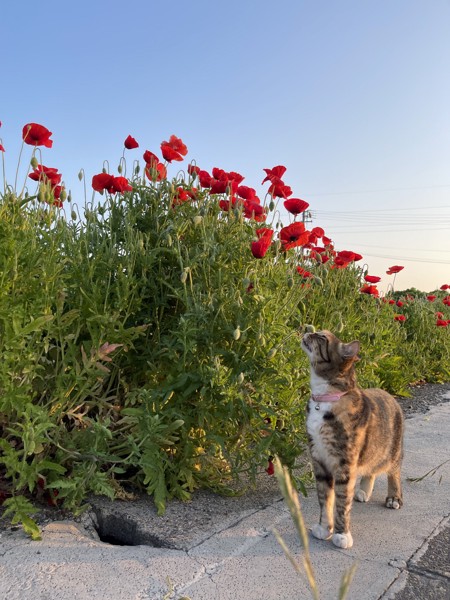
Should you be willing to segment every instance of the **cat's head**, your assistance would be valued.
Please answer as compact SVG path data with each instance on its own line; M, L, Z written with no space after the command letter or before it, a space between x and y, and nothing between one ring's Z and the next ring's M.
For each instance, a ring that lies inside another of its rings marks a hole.
M302 348L309 358L312 370L319 376L329 381L347 374L358 359L358 353L360 349L360 345L358 341L353 341L349 343L345 343L338 339L334 334L326 330L304 334L301 344Z

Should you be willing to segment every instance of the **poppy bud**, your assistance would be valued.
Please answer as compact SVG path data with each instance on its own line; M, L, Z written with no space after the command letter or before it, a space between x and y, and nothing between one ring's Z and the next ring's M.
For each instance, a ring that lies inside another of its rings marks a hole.
M244 374L245 373L241 372L238 377L237 380L238 384L242 384L244 381Z
M271 348L267 354L267 358L269 359L271 359L276 355L277 351L277 348Z
M41 202L45 202L46 196L45 191L41 188L39 191L37 196L39 201Z
M336 328L336 332L339 333L341 333L343 331L344 325L341 314L340 317L339 322Z
M71 216L72 220L75 220L73 221L77 220L77 214L73 209L71 212Z
M319 285L323 287L323 282L321 278L317 276L314 276L313 280Z
M201 224L203 220L203 217L200 215L196 215L193 219L194 225L197 226Z
M141 165L137 164L134 170L134 171L136 175L139 174L140 170L140 166Z
M122 172L122 167L120 163L117 168L118 173L121 174Z
M169 233L168 235L167 233L166 240L168 247L171 247L173 242L172 237Z
M62 189L60 194L60 198L59 198L63 203L67 198L67 194L65 190L66 189Z
M262 333L258 333L257 338L258 343L262 346L264 347L266 345L266 341L265 337Z
M83 181L82 180L84 176L84 174L83 169L81 169L78 174L78 177L79 181Z
M275 206L275 204L273 200L271 200L269 204L269 210L272 211L274 210Z
M72 200L71 192L70 190L67 197L67 201L70 203Z
M238 325L235 330L234 329L233 336L234 340L239 340L239 339L241 335L240 326Z
M182 272L180 276L180 281L184 284L187 280L188 275L186 271L186 270Z
M38 161L35 156L33 156L30 161L31 166L35 169L38 167Z
M293 287L294 283L294 281L292 277L289 277L287 283L288 288L291 289Z
M310 324L306 324L305 327L305 333L313 333L315 332L315 328L314 325Z

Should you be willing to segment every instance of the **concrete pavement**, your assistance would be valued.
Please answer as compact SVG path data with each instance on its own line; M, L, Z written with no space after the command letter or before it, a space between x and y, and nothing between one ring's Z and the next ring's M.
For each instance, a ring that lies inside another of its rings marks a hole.
M193 600L283 600L306 599L312 597L304 579L296 574L273 535L272 528L276 527L297 559L303 554L292 522L273 478L264 475L263 488L243 498L224 498L216 505L208 494L196 495L190 504L175 503L168 511L166 526L172 519L172 529L166 535L166 547L111 545L95 539L96 534L73 522L54 522L44 526L42 542L32 542L20 531L3 531L0 538L0 600L179 600L185 596ZM353 549L340 550L328 542L310 539L310 549L321 600L337 599L340 579L344 571L356 563L357 567L348 598L362 600L425 598L436 600L450 600L450 462L419 482L413 483L408 478L421 476L450 458L450 403L444 403L406 421L405 454L403 473L405 503L400 511L385 510L386 482L384 477L377 481L371 501L367 504L354 503L352 514ZM148 535L141 538L146 543L164 544L164 531L149 499L138 509ZM312 490L308 498L301 498L302 511L307 526L315 524L319 506ZM138 533L130 504L114 502L109 505L114 514L130 521L129 531ZM96 515L105 520L105 506L98 505ZM416 594L409 596L408 587Z

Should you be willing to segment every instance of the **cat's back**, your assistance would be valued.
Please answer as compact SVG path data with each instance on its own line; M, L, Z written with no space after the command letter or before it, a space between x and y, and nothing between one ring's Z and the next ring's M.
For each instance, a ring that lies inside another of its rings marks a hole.
M386 416L390 416L398 415L403 421L403 413L399 404L395 398L385 390L378 388L367 388L361 390L364 404L371 410L377 412L382 411Z

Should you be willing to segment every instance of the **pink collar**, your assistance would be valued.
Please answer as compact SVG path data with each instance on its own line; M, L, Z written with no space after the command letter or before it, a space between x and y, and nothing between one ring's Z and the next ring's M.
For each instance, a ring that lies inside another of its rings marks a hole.
M312 395L311 397L314 402L334 402L338 401L341 397L347 393L348 392L342 391L344 392L338 392L326 394L318 395Z

